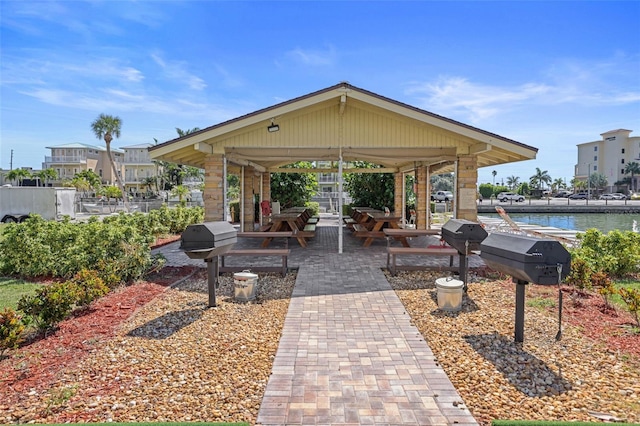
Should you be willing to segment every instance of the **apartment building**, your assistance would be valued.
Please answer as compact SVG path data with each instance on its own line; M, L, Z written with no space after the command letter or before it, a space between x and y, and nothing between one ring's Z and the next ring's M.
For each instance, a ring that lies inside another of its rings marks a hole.
M124 163L125 175L123 182L126 190L137 192L142 192L146 190L147 184L150 178L155 178L157 174L156 164L151 161L148 149L154 144L146 143L134 145L119 148L124 151Z
M338 192L339 174L335 172L321 172L316 174L318 185L318 192L312 197L312 201L320 203L319 204L321 211L332 212L337 212L340 193ZM324 168L329 169L332 167L332 163L327 161L318 161L315 166L320 169ZM351 204L351 198L346 191L343 195L343 204Z
M601 134L602 139L577 145L578 151L578 158L574 174L575 178L585 182L592 173L599 173L605 176L607 180L607 187L605 192L616 192L620 190L629 191L633 188L639 188L640 176L634 176L635 181L631 187L626 188L616 184L631 175L625 173L625 167L630 162L640 163L640 136L631 136L632 130L616 129Z
M105 147L97 146L81 143L70 143L45 148L51 150L51 156L46 156L42 166L43 169L50 168L55 169L58 175L58 180L54 184L59 184L66 180L70 180L78 173L83 171L90 170L94 172L100 176L103 184L108 185L115 184L115 177L113 173ZM122 177L124 170L124 151L112 148L111 151L117 169Z

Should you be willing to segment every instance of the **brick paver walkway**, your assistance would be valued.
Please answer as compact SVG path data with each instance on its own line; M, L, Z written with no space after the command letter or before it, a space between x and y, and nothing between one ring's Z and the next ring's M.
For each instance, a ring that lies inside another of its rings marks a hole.
M458 394L410 318L381 270L386 264L386 241L376 241L371 247L361 248L362 241L345 232L343 254L337 254L337 223L323 218L307 249L302 249L293 241L289 267L299 268L297 278L273 368L258 415L258 424L266 425L477 425ZM170 265L193 264L204 266L203 261L191 261L173 244L162 250ZM449 261L445 259L427 260L423 257L415 261Z

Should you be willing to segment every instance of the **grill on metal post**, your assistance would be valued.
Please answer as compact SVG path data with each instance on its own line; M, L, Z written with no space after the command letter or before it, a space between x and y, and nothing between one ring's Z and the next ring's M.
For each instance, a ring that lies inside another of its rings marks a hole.
M203 259L207 264L208 279L209 307L216 307L216 295L215 290L218 282L219 268L218 256L230 250L237 241L237 231L230 223L222 221L220 222L206 222L202 224L189 225L181 235L181 243L180 248L190 259Z
M525 285L529 283L548 285L555 285L560 283L570 272L571 255L559 241L505 233L492 233L480 245L480 255L486 265L495 270L512 276L513 280L516 284L515 342L523 342L524 336L524 315Z
M480 244L488 235L485 229L478 223L463 219L450 219L442 226L441 231L442 237L445 242L458 251L459 255L460 277L464 284L464 290L467 291L467 257L471 251L479 250Z

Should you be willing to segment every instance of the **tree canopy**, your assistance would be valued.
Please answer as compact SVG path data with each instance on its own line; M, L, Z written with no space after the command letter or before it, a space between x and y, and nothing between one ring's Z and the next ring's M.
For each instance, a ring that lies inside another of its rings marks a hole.
M385 207L393 208L394 202L394 176L390 173L345 173L345 189L353 199L353 204L360 206L367 206L381 209ZM372 169L379 168L382 166L366 162L354 162L354 167L359 168L367 168Z
M271 196L272 201L278 201L283 209L298 206L305 206L311 199L317 189L317 179L315 174L311 173L272 173L270 182ZM286 166L283 168L312 168L311 162L297 162Z

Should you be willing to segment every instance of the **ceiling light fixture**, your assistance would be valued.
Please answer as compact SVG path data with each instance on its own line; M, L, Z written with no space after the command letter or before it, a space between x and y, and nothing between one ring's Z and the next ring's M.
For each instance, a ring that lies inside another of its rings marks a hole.
M274 119L271 119L271 125L267 127L268 132L276 132L280 130L279 125L275 124L274 123Z

